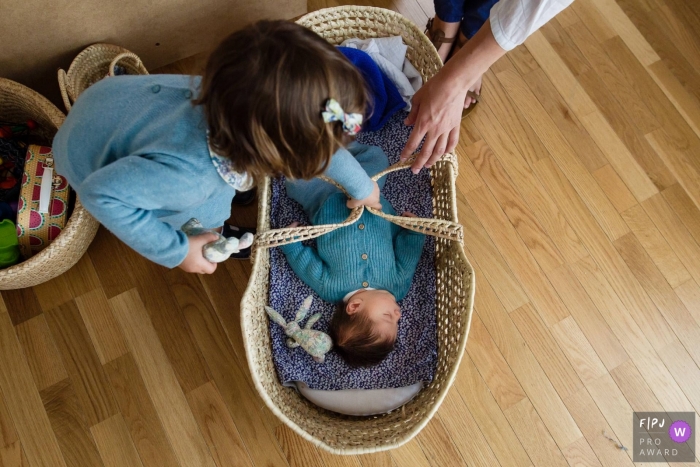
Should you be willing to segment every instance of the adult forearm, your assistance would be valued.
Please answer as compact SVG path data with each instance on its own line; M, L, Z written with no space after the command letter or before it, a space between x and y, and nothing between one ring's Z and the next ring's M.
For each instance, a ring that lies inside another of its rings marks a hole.
M469 89L477 90L480 86L481 76L500 58L509 50L523 42L531 34L572 2L574 0L500 0L490 11L491 17L467 43L446 63L444 67L413 96L414 107L405 121L405 125L415 125L401 156L402 161L408 159L418 148L421 142L425 138L421 151L417 155L411 169L415 174L423 167L431 167L444 153L453 151L458 142L463 106L470 103L467 99Z
M446 63L441 72L445 77L447 85L454 86L469 86L488 70L490 66L503 56L506 52L498 43L494 37L491 27L490 21L486 21L477 33Z

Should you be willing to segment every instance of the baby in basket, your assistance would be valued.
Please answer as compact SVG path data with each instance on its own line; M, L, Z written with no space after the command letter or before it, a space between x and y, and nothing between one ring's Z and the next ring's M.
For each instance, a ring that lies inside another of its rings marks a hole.
M365 210L358 222L317 237L316 248L303 245L299 242L280 246L294 272L325 301L339 304L331 320L330 333L335 349L350 366L368 366L378 364L392 351L395 343L401 311L397 303L407 294L422 252L424 235L400 227ZM346 205L347 197L336 187L320 179L304 180L286 180L287 195L301 204L313 225L340 223L350 214ZM358 177L372 176L388 167L388 158L381 148L353 143L338 151L349 151L364 170ZM383 195L380 199L383 212L394 215L395 211ZM385 179L379 180L379 188L383 187ZM411 213L404 212L402 216L415 216ZM290 227L299 225L296 221Z

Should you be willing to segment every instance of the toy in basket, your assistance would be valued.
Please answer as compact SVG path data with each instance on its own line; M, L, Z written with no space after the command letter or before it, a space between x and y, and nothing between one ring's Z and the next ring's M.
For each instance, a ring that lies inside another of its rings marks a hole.
M97 232L99 224L82 206L77 199L71 215L60 234L45 248L24 261L4 269L0 270L0 289L4 290L30 287L52 279L72 267L83 255ZM46 145L50 145L54 135L65 118L63 113L41 95L13 81L0 78L0 122L34 122L30 125L32 140ZM9 128L13 133L22 129ZM40 184L34 191L41 191ZM57 209L60 203L56 203Z
M313 299L311 295L306 298L297 312L294 320L287 323L283 316L269 306L264 307L268 314L273 321L283 327L287 336L288 336L287 345L292 348L300 346L313 357L316 362L323 363L325 358L325 354L332 348L332 341L330 336L323 332L311 329L316 322L322 317L320 313L312 315L308 320L305 326L301 329L300 324L307 315Z
M57 238L64 229L68 216L69 198L70 190L66 179L60 175L54 173L53 166L53 154L50 147L31 145L27 149L21 191L19 200L17 220L17 233L22 255L26 260L41 251Z
M266 404L281 420L302 437L324 449L337 454L354 454L374 452L398 447L413 438L428 422L439 407L454 379L465 347L473 308L474 274L462 248L462 227L458 224L455 191L457 167L455 155L447 154L429 169L433 188L433 218L426 219L392 216L370 209L372 213L408 229L435 236L435 263L438 294L435 298L437 321L438 360L433 380L420 391L417 396L398 410L371 417L344 416L320 408L307 401L293 389L280 385L274 365L271 346L262 344L270 341L270 335L265 308L269 301L270 247L317 237L335 229L352 224L360 218L364 208L355 208L343 223L332 225L320 225L272 230L270 217L271 179L265 178L259 187L259 211L257 235L253 248L251 279L241 302L241 321L246 353L255 387ZM364 38L401 35L408 48L407 57L426 81L441 67L437 53L420 29L397 13L379 8L349 6L325 9L303 16L298 22L336 45L349 38ZM409 164L403 163L391 167L372 178L378 178L390 172L406 168Z

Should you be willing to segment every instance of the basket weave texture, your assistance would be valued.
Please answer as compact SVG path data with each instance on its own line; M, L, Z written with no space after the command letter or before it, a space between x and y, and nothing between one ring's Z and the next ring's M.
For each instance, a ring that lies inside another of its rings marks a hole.
M4 290L30 287L47 281L63 273L75 264L83 255L96 234L99 224L83 207L77 199L73 212L63 231L50 245L26 261L5 269L0 269L0 289ZM65 115L45 98L34 91L11 80L0 78L0 121L22 122L31 119L37 122L40 132L38 136L45 144L50 146L54 135L65 119Z
M449 154L430 168L433 187L433 210L435 219L447 221L436 229L436 261L437 284L435 301L437 318L438 360L434 380L412 400L401 408L379 416L359 417L339 415L311 404L295 391L280 384L273 362L267 315L263 307L268 303L268 287L270 263L269 245L286 243L285 238L296 236L295 240L317 236L319 229L309 228L285 229L270 232L271 181L267 178L260 184L258 234L263 243L256 245L250 281L241 302L241 324L248 363L256 389L270 410L299 435L316 445L335 454L360 454L392 449L409 441L427 424L439 407L454 379L465 348L473 309L474 289L474 272L463 251L461 229L455 229L457 218L455 181L457 170L456 158ZM408 46L407 56L426 81L440 69L440 59L431 43L415 25L397 13L379 8L350 6L325 9L303 16L297 22L337 45L346 39L355 37L364 38L401 35ZM346 222L354 222L352 213Z
M66 110L70 111L72 105L80 94L90 86L108 75L114 75L114 68L117 64L125 69L127 74L134 75L147 75L148 72L142 63L139 57L126 49L112 44L98 43L88 47L78 54L72 62L67 72L59 68L58 75L59 85Z

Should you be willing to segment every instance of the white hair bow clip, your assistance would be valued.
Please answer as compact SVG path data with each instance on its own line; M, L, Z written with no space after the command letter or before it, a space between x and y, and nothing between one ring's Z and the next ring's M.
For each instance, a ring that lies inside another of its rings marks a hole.
M352 136L356 135L361 129L361 125L364 117L358 113L345 113L339 103L335 99L331 98L326 101L325 111L322 112L322 116L325 122L330 123L330 122L339 121L343 123L343 131Z

